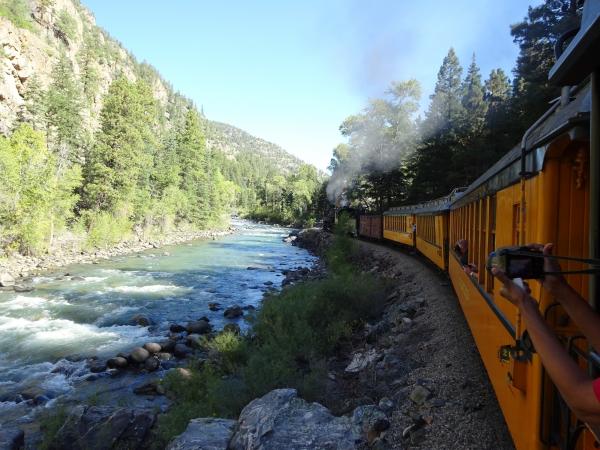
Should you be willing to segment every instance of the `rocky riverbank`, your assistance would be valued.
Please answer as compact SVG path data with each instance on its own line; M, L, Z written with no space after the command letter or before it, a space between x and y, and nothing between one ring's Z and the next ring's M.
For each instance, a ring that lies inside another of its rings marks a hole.
M327 387L322 404L304 402L294 390L280 389L271 392L246 406L237 421L217 419L197 419L191 422L187 430L171 442L168 448L180 450L196 448L273 450L282 448L295 449L321 448L338 449L491 449L510 450L514 448L500 410L462 313L445 276L417 257L371 243L358 242L359 250L353 262L364 272L376 274L392 286L386 307L380 318L357 329L351 340L342 343L336 355L327 361ZM299 233L294 243L322 254L332 237L316 229Z
M234 233L236 228L230 227L225 230L177 231L156 239L148 239L141 237L131 240L123 241L108 249L95 249L90 251L80 250L78 247L74 249L62 248L51 254L39 256L27 256L16 253L0 259L0 288L4 287L11 288L17 286L15 290L18 290L24 279L43 272L56 269L71 264L89 264L114 257L135 253L150 249L158 249L167 245L176 245L195 240L206 239L212 239Z

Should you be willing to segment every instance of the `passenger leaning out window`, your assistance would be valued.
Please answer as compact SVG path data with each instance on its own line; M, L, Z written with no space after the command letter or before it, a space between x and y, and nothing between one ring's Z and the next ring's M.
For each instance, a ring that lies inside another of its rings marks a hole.
M492 267L492 274L502 282L501 294L519 308L527 330L544 367L571 410L597 434L597 430L600 426L600 378L593 379L588 376L569 355L541 314L536 300L532 298L530 289L526 283L521 286L496 267ZM553 244L534 244L529 246L533 250L543 251L544 257L544 271L554 275L545 275L542 284L543 288L558 301L594 349L600 349L600 315L566 281L562 275L555 275L562 270L556 259L547 257L552 254Z

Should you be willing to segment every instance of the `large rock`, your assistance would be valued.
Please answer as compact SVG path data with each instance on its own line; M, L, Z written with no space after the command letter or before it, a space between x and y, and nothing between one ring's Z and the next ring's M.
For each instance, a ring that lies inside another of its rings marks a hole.
M207 320L199 320L197 321L188 322L186 327L186 331L190 334L208 334L212 329L212 327Z
M199 418L191 420L185 431L181 434L173 439L168 445L167 450L227 450L229 442L233 433L237 421L217 418Z
M23 448L24 444L24 432L17 428L0 427L0 450L15 450Z
M229 319L234 319L242 316L243 314L243 310L240 306L236 305L235 306L229 307L224 311L224 317L228 318Z
M50 447L51 449L88 450L106 450L118 448L135 449L146 448L150 429L155 421L155 414L147 410L116 408L109 406L89 406L79 405L72 410L64 424L57 433Z
M131 351L131 355L130 356L133 361L137 363L142 363L147 359L150 357L150 353L145 349L141 347L136 347Z
M365 443L362 429L350 418L345 416L337 417L333 416L327 408L317 403L309 403L298 397L295 389L279 389L270 392L261 398L254 400L244 408L240 415L237 428L229 444L230 450L278 450L282 449L293 450L325 449L332 450L345 450L356 449Z
M15 280L9 273L5 272L0 272L0 287L7 287L14 286L15 284Z
M353 358L349 365L345 368L345 372L350 373L357 373L365 369L375 362L381 358L381 354L380 356L375 349L371 349L365 352L358 352L353 355Z

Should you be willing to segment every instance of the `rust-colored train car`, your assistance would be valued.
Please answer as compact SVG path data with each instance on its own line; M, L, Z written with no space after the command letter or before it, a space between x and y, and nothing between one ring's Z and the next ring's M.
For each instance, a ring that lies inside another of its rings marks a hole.
M359 236L371 239L375 239L380 240L383 238L383 231L382 216L378 214L360 214L358 218L358 232Z

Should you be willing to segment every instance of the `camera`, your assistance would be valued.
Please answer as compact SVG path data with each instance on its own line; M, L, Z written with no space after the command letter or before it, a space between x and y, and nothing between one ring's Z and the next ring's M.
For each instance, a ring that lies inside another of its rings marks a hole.
M486 267L489 271L495 266L506 274L511 279L517 278L526 279L540 279L544 278L544 258L541 252L533 250L528 247L521 247L516 246L512 247L503 247L497 249L489 255Z

